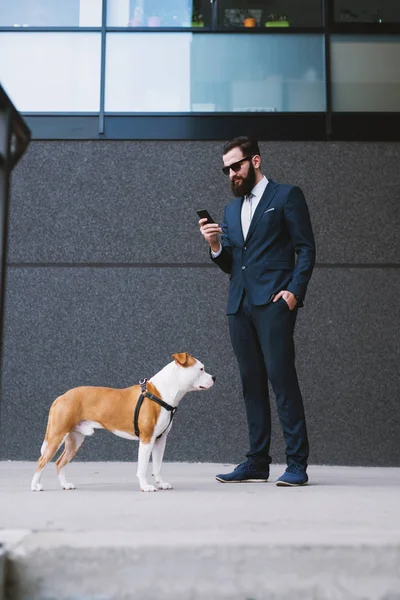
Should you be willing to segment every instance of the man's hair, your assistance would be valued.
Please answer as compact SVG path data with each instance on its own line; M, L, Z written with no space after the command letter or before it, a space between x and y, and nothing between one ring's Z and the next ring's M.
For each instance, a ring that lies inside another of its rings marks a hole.
M223 155L224 155L234 148L239 147L241 150L244 156L249 155L253 156L256 155L260 155L260 151L258 141L252 138L245 136L241 136L235 138L228 142L223 146Z

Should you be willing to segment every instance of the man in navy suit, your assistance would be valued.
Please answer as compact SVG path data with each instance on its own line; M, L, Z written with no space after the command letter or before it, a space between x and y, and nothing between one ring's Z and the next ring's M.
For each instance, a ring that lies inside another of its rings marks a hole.
M298 187L276 183L262 175L260 151L257 141L244 137L239 137L226 144L223 149L223 173L229 177L234 198L225 208L222 225L208 224L205 218L199 221L201 233L210 245L211 258L230 278L227 311L231 341L238 362L246 410L250 445L246 461L238 466L230 473L216 475L217 480L224 483L251 481L264 482L268 480L270 462L271 418L268 385L269 380L275 393L279 417L283 430L286 447L287 469L276 483L285 486L305 485L308 481L307 468L309 448L303 402L296 373L293 335L298 308L302 306L315 261L315 243L309 213L303 193Z

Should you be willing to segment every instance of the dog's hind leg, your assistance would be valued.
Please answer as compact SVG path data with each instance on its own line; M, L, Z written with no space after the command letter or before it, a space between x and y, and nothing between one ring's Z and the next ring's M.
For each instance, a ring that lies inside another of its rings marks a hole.
M61 485L63 489L68 490L75 489L74 484L67 482L65 474L65 467L74 457L81 446L85 438L84 434L74 430L72 430L67 437L65 441L65 447L63 452L56 462L57 471L59 480Z
M42 491L43 487L40 481L43 471L48 462L52 459L62 444L67 434L58 434L58 435L44 441L41 451L41 456L38 461L37 468L32 480L31 485L31 491Z

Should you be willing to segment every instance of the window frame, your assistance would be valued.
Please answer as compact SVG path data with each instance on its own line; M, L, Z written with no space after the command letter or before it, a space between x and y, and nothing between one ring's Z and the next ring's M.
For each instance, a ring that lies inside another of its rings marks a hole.
M72 139L151 140L225 140L242 133L253 135L260 140L281 141L356 141L400 141L400 112L357 112L345 113L332 111L331 50L331 35L400 34L400 23L339 23L334 21L334 0L321 0L322 23L320 27L307 27L232 29L218 27L217 18L219 0L211 0L211 25L207 27L118 27L107 25L107 0L102 0L102 22L100 27L0 27L0 33L11 31L16 34L26 32L101 32L100 111L95 113L22 113L32 131L32 138L40 140L51 139L63 140ZM105 77L106 37L108 32L118 32L134 35L136 31L149 34L191 32L195 35L229 34L251 35L255 33L266 35L308 34L320 34L324 39L326 111L317 113L299 112L251 113L105 113Z

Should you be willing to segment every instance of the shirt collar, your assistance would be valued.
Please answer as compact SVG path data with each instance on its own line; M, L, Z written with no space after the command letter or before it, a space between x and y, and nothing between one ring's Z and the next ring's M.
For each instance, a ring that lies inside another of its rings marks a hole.
M268 180L264 175L263 177L259 183L252 189L250 194L245 198L249 199L251 193L252 197L261 198L268 184Z

